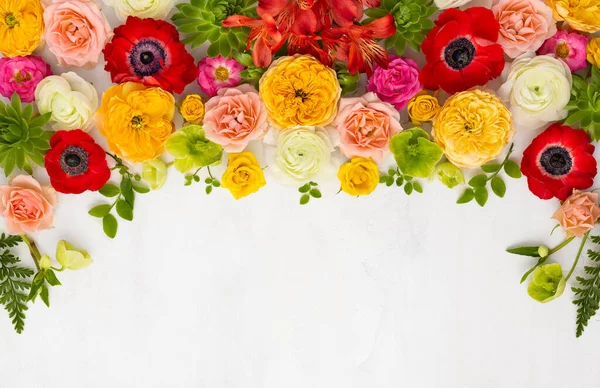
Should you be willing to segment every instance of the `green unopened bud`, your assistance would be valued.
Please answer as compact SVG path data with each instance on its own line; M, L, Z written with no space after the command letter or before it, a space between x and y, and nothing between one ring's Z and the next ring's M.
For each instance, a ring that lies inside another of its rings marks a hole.
M342 89L342 95L350 94L356 92L358 88L358 83L361 75L357 72L356 74L351 74L346 66L338 62L335 66L335 69L337 73L337 77L340 85Z
M157 190L161 188L165 184L167 176L167 167L165 163L162 159L158 158L151 161L144 163L142 169L142 176L144 180L148 183L153 190Z
M51 258L47 255L43 255L40 259L40 267L43 269L49 269L51 266Z
M56 252L56 259L64 268L72 270L77 270L82 269L90 265L93 261L85 250L80 250L76 248L71 244L65 240L61 240L57 245Z
M540 246L538 249L538 253L541 258L544 258L548 256L549 252L549 251L548 247L544 246Z

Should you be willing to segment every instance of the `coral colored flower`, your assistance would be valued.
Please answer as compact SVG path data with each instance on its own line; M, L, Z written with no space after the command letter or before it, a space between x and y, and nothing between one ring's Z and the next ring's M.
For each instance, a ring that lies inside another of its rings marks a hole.
M128 82L113 86L106 90L102 99L102 105L96 114L95 119L99 132L107 139L109 149L118 155L133 162L144 162L154 159L162 154L164 146L175 127L172 121L175 110L175 100L171 94L158 87L148 87L138 83Z
M371 92L375 92L382 101L387 102L395 106L397 110L403 110L407 105L409 100L414 96L423 88L419 80L419 70L417 64L410 59L396 56L392 56L386 69L376 64L373 73L369 79L367 86L367 90Z
M460 168L475 168L498 157L511 139L515 131L512 122L510 112L498 97L490 93L476 89L456 94L448 99L433 121L432 128L432 135L436 143L440 145L449 161Z
M340 136L340 150L348 158L357 157L371 158L377 163L381 163L388 150L388 145L391 137L402 130L399 112L391 105L382 101L373 93L368 93L361 97L351 98L341 98L339 112L333 123Z
M247 152L229 154L228 166L221 179L222 187L229 190L236 200L256 192L261 188L266 185L266 181L264 177L264 173L260 165L253 153Z
M220 55L215 58L206 57L201 60L198 65L198 74L197 81L202 91L210 97L217 95L217 92L222 88L237 87L242 81L241 74L245 67L233 59L226 59Z
M59 192L69 194L79 194L87 190L96 191L103 187L110 178L110 174L104 149L96 143L90 135L80 130L71 131L57 131L50 140L51 149L45 154L44 165L49 175L51 186Z
M425 92L420 92L409 101L407 109L410 118L413 124L418 126L423 123L432 121L441 108L437 98L428 94Z
M0 94L9 99L13 93L17 93L23 102L29 103L34 101L35 97L35 90L40 81L52 73L50 67L41 57L35 56L25 56L27 57L0 58Z
M51 227L54 221L54 208L57 202L57 198L55 190L48 186L42 186L32 177L28 175L19 175L14 178L10 184L0 186L0 213L4 218L6 232L13 235L37 232Z
M499 24L490 10L482 7L475 7L462 11L455 9L449 9L440 14L435 22L436 26L428 34L421 46L422 51L426 58L427 63L420 73L420 80L426 89L435 90L440 88L450 94L465 90L478 85L485 85L488 81L497 77L501 74L505 64L503 47L496 43L499 33Z
M500 26L498 42L501 45L508 56L515 58L524 53L537 50L544 42L544 40L552 36L556 33L556 26L552 16L552 10L540 0L499 0L492 8L494 15Z
M575 31L569 32L562 30L544 42L537 52L538 55L550 54L566 63L572 72L582 69L587 67L586 56L586 47L590 37L588 36L584 36Z
M588 43L586 51L587 57L587 61L591 63L592 65L600 68L600 37L591 37Z
M205 114L205 107L200 96L195 94L187 95L181 104L180 111L183 118L188 122L192 124L201 124L204 118Z
M298 54L293 56L283 57L272 63L268 70L264 73L260 81L259 93L269 115L269 123L278 128L285 128L297 126L323 126L332 122L337 112L337 104L341 94L341 88L334 71L321 63L311 56Z
M187 84L191 83L196 78L197 72L193 57L185 50L185 46L180 42L178 32L174 26L162 20L142 19L135 17L128 17L125 24L115 28L113 40L105 46L103 51L106 62L105 70L111 73L112 82L119 83L131 81L141 83L150 86L159 86L169 92L181 93Z
M355 157L348 162L341 165L338 174L338 178L341 184L341 190L352 196L368 195L375 190L379 182L379 171L378 166L374 161L369 158Z
M595 147L590 143L591 139L584 130L576 129L556 123L551 126L535 138L529 146L525 149L521 163L521 171L527 178L530 191L541 199L548 199L555 197L564 201L571 195L574 189L583 190L592 186L594 178L597 172L597 162L593 155Z
M554 214L552 218L558 221L566 233L567 237L580 237L595 226L600 215L600 208L598 205L598 193L586 192L581 192L574 190L573 194L566 199L566 200Z
M5 57L25 56L31 54L39 45L42 37L44 26L42 5L40 0L4 0L0 2L0 51Z
M112 35L112 31L98 4L90 0L52 0L51 4L45 8L44 13L45 32L44 36L50 51L57 57L60 66L86 67L90 68L96 65L104 47Z
M104 0L104 3L109 6L114 8L116 15L121 21L125 21L128 16L136 16L142 18L165 19L173 8L175 0Z
M210 99L206 104L206 114L203 127L207 138L223 147L224 151L229 153L242 152L251 140L261 138L266 132L268 128L267 121L267 111L259 96L258 92L250 85L242 85L236 88L221 89L218 95Z
M546 0L546 2L553 10L554 19L558 21L564 21L571 27L576 30L584 32L593 33L600 30L600 3L596 0Z

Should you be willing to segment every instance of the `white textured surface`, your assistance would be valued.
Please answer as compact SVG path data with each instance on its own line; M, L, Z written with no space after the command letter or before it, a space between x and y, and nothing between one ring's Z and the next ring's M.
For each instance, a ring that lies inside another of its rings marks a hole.
M60 273L63 286L51 290L52 309L37 303L28 313L25 333L15 335L4 312L0 312L0 388L160 387L239 388L600 388L599 360L600 322L593 320L582 339L575 339L575 311L570 292L546 306L530 300L518 279L534 261L504 253L506 246L529 242L559 243L561 235L547 236L554 225L550 218L558 202L542 202L528 192L525 180L507 180L509 190L503 200L491 196L487 207L454 204L459 192L446 189L437 182L425 185L425 194L408 197L399 189L380 187L371 197L356 199L336 192L335 184L324 188L324 198L301 208L296 189L280 187L274 182L258 193L236 203L226 191L218 190L207 198L200 183L184 189L182 177L172 171L165 189L137 198L134 223L121 222L118 236L113 242L103 236L99 220L86 215L89 207L103 199L98 195L62 196L55 229L36 235L42 251L53 254L56 241L63 238L90 250L96 263L84 271ZM92 71L75 70L102 91L110 84L100 65ZM558 256L568 268L576 246L571 246ZM518 134L516 156L533 135ZM112 10L106 9L115 27Z

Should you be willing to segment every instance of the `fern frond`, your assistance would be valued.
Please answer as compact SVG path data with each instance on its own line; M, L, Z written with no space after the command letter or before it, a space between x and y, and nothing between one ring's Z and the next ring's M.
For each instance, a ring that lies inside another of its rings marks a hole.
M576 336L580 337L583 333L589 321L596 313L600 306L600 266L584 266L585 273L591 277L586 278L584 277L575 277L581 287L572 287L572 291L576 294L576 299L572 302L578 307L577 311L576 330ZM600 252L591 250L588 250L588 256L592 262L600 262ZM600 238L593 236L592 241L597 243L600 242Z
M20 260L8 250L4 250L0 255L0 303L7 311L17 333L23 332L25 321L25 312L28 308L27 303L28 291L31 287L31 282L28 280L34 273L31 269L19 266ZM19 236L7 236L3 234L0 237L0 248L10 248L16 246L21 239Z

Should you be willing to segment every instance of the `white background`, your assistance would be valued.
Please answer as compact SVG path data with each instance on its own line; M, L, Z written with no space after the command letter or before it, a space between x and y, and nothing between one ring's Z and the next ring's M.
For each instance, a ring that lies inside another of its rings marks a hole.
M507 178L508 190L504 200L491 196L487 207L454 204L460 191L450 191L437 182L424 184L425 194L407 197L400 188L380 186L372 196L357 199L339 193L335 183L323 186L324 198L299 207L297 189L281 187L272 181L257 194L236 202L224 189L206 197L201 184L183 188L183 177L172 170L165 188L137 198L134 223L121 222L118 237L111 241L102 234L100 221L87 215L88 208L103 201L100 195L61 196L54 229L35 236L43 252L53 255L56 242L62 238L89 250L96 262L86 270L58 274L63 286L51 290L51 310L38 302L28 310L25 333L16 335L4 311L0 312L0 388L109 387L293 388L599 388L600 322L593 320L582 338L575 339L575 309L570 291L546 306L531 300L518 279L535 261L505 253L505 247L522 243L558 244L563 238L559 229L550 237L557 201L541 201L528 192L525 181ZM100 64L94 71L75 70L103 92L111 83ZM555 257L568 270L576 248L575 243ZM520 132L515 139L517 158L534 134ZM63 73L50 53L43 52L56 74ZM104 7L112 26L118 25L110 8ZM39 170L36 176L46 183L48 178ZM195 82L186 92L198 92Z

